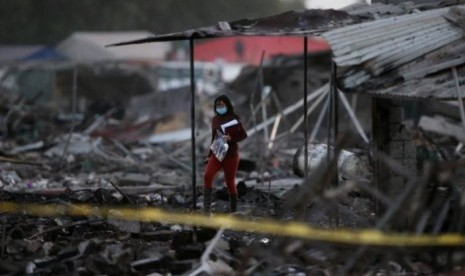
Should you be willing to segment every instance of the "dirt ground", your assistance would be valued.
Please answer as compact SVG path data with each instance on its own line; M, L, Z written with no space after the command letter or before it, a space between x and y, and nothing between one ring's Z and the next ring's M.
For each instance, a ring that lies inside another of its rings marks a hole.
M0 275L116 275L351 275L437 275L464 271L465 255L462 247L365 246L343 243L323 242L316 237L303 239L264 232L238 231L200 227L188 222L175 224L162 221L126 221L103 216L61 216L28 215L21 211L12 212L0 211ZM120 140L92 135L88 128L80 127L79 131L71 132L72 122L52 117L50 112L26 105L9 117L10 124L2 126L0 165L0 201L5 202L36 204L39 210L45 203L68 207L83 204L99 207L156 207L165 211L183 213L200 212L203 202L202 188L203 158L208 148L208 139L197 141L196 178L196 210L193 211L192 167L190 141L157 144L141 143L136 139ZM306 183L303 177L295 174L295 154L304 141L303 134L296 133L276 140L272 151L263 151L268 145L255 136L242 148L240 169L237 176L239 196L238 212L231 216L258 222L267 218L282 222L301 222L312 227L324 229L369 229L389 230L389 221L403 219L410 207L415 204L414 195L407 193L398 198L387 198L377 192L368 178L359 183L341 178L337 187L332 186L331 167L318 167ZM440 186L428 191L437 196L431 208L425 208L430 216L418 221L417 227L403 228L401 232L435 233L452 232L463 227L463 207L456 207L458 194L452 187ZM154 125L144 124L129 128L111 118L103 116L87 121L87 126L105 120L107 134L115 132L137 138ZM228 214L228 198L223 182L223 177L220 173L215 181L214 214ZM1 110L4 117L9 113L11 97L2 100ZM378 210L384 204L384 212Z
M126 221L99 217L44 217L19 214L1 213L2 227L0 274L5 275L60 275L64 274L83 275L176 275L196 273L203 269L202 275L339 275L343 274L364 275L431 275L456 269L465 256L462 251L454 249L422 249L395 247L372 247L325 243L262 233L234 231L159 222ZM54 159L48 159L36 153L35 158L42 157L41 166L26 164L2 163L2 181L4 189L0 194L1 201L20 203L73 205L82 203L96 206L133 207L157 207L167 211L184 213L192 211L192 191L185 173L172 172L173 162L154 165L156 158L152 155L145 159L145 169L126 167L126 180L140 181L135 190L120 178L116 181L114 175L124 170L121 163L103 162L99 156L90 155L77 157L65 166L56 166ZM298 183L288 185L279 192L267 193L266 183L250 179L256 175L252 172L240 171L238 189L240 194L237 217L255 221L268 218L284 221L302 221L312 226L324 229L337 228L361 229L375 227L377 220L374 199L357 192L344 192L337 199L313 194ZM227 214L229 205L221 174L216 181L213 211L217 214ZM164 187L142 186L144 172L149 174L151 180L165 183ZM291 176L292 167L273 171L282 178ZM19 180L39 174L42 176L42 187L39 182ZM197 207L201 209L203 196L200 184L197 193ZM27 185L15 191L14 186ZM92 177L85 171L92 168ZM62 172L57 175L52 166ZM16 181L12 171L17 172ZM272 173L274 167L267 167Z

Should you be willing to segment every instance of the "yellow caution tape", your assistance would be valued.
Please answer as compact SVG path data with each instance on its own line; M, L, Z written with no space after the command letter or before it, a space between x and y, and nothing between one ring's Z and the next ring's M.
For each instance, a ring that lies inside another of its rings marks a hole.
M81 204L67 206L54 204L19 204L11 202L0 202L0 212L39 216L75 216L98 217L147 222L163 222L217 228L223 227L234 230L286 236L305 239L313 241L358 245L389 246L412 246L417 247L421 246L436 247L460 247L465 246L465 235L455 233L436 235L422 235L399 233L387 233L373 229L361 230L335 229L321 229L312 227L307 224L299 222L288 222L268 220L253 221L242 219L236 216L217 214L209 216L198 213L184 213L168 212L154 207L134 208L117 208L103 207Z

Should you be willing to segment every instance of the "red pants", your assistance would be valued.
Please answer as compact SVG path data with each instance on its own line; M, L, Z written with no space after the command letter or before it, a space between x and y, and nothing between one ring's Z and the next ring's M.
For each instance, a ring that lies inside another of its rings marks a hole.
M218 160L213 154L209 159L205 169L204 180L204 187L212 189L213 187L213 179L220 169L223 169L228 190L230 195L236 195L237 193L235 181L235 178L237 171L239 163L239 156L225 157L222 162L218 161Z

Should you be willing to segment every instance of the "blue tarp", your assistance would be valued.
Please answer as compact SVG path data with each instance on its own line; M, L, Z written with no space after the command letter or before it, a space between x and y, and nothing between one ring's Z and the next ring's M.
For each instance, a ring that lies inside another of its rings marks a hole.
M65 56L64 56L59 53L54 49L50 47L44 47L20 59L21 60L25 61L36 60L45 60L43 59L50 60L62 60L66 59Z
M40 45L0 45L0 62L30 61L47 60L63 60L66 58L59 53L52 47Z

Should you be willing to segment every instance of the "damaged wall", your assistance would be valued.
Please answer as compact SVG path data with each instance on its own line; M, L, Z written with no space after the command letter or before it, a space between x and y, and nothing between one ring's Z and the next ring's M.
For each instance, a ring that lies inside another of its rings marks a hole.
M411 129L407 128L405 124L405 117L403 103L398 101L384 100L381 99L376 101L380 106L373 112L379 112L377 117L381 119L378 122L379 133L384 137L378 141L379 143L379 149L389 154L390 158L402 166L407 171L416 175L417 169L416 152L416 148L412 141L414 134ZM386 183L382 186L386 193L392 196L400 195L405 188L407 180L406 177L388 168L388 178L384 178Z

